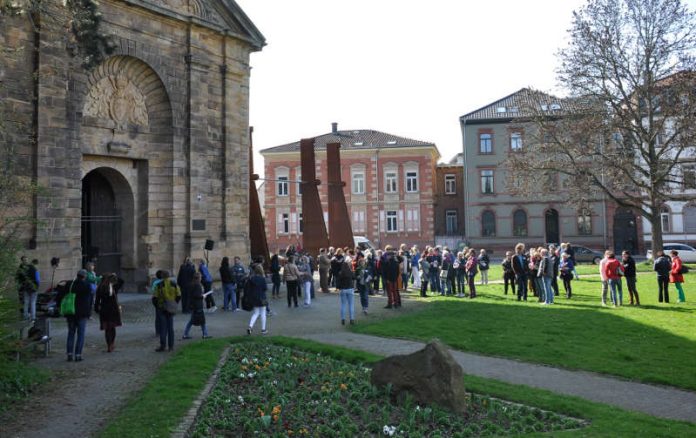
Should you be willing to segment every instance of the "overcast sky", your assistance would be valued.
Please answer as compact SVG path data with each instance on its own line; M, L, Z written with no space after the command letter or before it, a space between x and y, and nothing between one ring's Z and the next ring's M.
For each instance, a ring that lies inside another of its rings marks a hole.
M267 47L252 55L250 122L254 129L254 150L258 150L330 132L331 122L338 122L340 129L373 129L397 135L435 143L445 162L463 149L458 117L527 86L557 93L555 74L557 50L565 44L573 12L584 4L584 0L498 0L476 1L449 0L236 0L267 39ZM259 154L255 158L256 172L262 174L263 162ZM696 0L688 0L692 10Z

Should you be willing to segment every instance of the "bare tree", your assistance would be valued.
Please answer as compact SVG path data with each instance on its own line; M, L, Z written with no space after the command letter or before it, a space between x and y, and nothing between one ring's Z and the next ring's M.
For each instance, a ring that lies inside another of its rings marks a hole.
M558 186L539 187L539 175L560 174L560 186L570 202L581 205L598 196L606 196L620 206L629 208L646 218L652 225L653 248L661 248L663 243L660 211L666 201L688 199L681 191L683 164L696 162L696 76L694 58L696 50L696 22L694 14L679 0L588 0L587 4L574 14L569 45L560 51L558 77L569 97L558 101L541 92L533 93L526 110L532 134L523 152L511 154L508 167L513 177L509 185L511 190L526 190L531 183L542 191L558 191Z

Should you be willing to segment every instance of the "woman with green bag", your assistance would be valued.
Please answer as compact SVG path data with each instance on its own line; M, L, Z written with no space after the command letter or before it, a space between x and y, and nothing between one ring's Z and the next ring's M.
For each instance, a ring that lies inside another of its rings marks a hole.
M68 283L63 290L59 291L57 298L61 312L66 318L68 325L67 348L67 361L82 361L82 351L84 346L86 326L88 320L91 315L91 289L89 283L86 281L87 271L83 269L77 273L77 278Z

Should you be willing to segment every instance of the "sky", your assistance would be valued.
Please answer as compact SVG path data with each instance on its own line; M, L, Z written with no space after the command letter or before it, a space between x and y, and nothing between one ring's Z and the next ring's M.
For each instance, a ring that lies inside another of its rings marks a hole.
M250 123L254 128L254 151L328 133L336 121L340 130L372 129L436 144L442 156L441 161L448 161L463 149L459 117L528 86L552 93L563 94L557 85L555 70L558 64L557 51L566 44L573 12L585 4L585 0L298 0L236 0L265 37L268 46L251 55ZM263 158L255 155L255 173L263 174ZM688 0L692 10L696 0Z

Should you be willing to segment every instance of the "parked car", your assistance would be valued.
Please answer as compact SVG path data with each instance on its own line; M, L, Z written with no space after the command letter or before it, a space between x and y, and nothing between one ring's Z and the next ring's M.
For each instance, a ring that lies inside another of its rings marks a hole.
M575 253L575 258L576 262L581 263L589 263L598 264L604 256L604 253L599 251L588 248L583 246L579 246L573 245L572 248Z
M663 248L664 252L668 255L673 250L678 251L679 255L683 262L688 263L696 263L696 249L688 245L680 243L664 243ZM646 256L648 260L652 260L653 258L652 250L648 250Z

